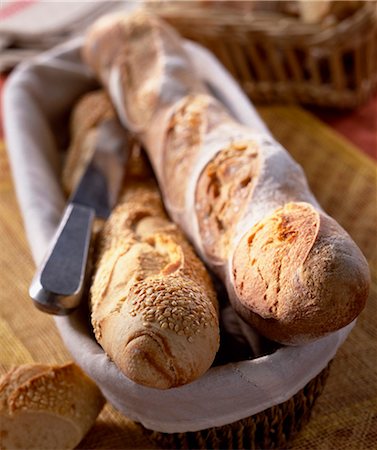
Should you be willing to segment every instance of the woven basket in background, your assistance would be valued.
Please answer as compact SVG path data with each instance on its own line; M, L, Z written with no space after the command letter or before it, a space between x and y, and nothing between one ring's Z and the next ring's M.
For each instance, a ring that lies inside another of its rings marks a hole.
M273 12L264 12L229 9L219 7L203 8L200 2L193 1L187 2L169 1L165 2L148 2L146 7L162 17L175 27L184 37L199 42L213 52L240 83L251 99L256 102L295 102L325 107L352 108L364 102L373 92L377 85L377 16L376 1L362 2L352 15L330 26L303 23L300 19Z

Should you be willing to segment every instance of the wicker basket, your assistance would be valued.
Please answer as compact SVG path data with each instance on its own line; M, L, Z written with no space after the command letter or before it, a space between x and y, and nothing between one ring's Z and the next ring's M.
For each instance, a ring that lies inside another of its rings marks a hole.
M308 422L315 402L322 392L329 373L329 365L301 390L289 400L250 417L222 426L194 432L168 434L148 430L143 428L144 433L162 448L181 449L260 449L287 448L288 443L300 430L303 425Z
M276 13L267 12L241 13L234 10L197 7L197 2L148 2L146 6L167 20L185 37L197 41L212 51L240 83L251 99L256 102L296 102L324 107L353 108L367 99L375 90L377 83L377 22L376 1L362 3L352 15L327 28L317 24L305 24L296 18Z

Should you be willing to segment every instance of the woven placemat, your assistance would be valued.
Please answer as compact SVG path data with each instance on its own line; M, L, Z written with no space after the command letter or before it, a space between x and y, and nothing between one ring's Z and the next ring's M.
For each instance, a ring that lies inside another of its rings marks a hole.
M275 136L305 169L311 188L326 211L338 220L354 238L368 259L372 273L372 286L370 298L354 330L335 358L325 390L314 408L312 419L291 445L294 450L314 449L319 450L340 449L349 450L377 448L377 374L375 368L377 341L376 315L377 307L377 204L377 180L376 165L347 142L303 110L295 107L263 107L259 111ZM15 196L4 146L0 142L0 234L1 238L0 267L0 340L1 344L0 361L0 374L4 373L13 365L35 361L47 363L62 363L70 359L70 355L64 347L51 317L36 310L27 296L28 286L33 275L34 267L27 245ZM145 437L140 427L118 413L108 404L99 417L95 425L80 445L78 449L151 449L157 447Z
M323 208L341 224L352 236L368 259L372 274L371 292L365 309L359 318L355 328L339 351L331 367L330 374L322 395L314 407L311 420L294 441L291 447L296 450L354 450L377 449L377 373L376 369L377 353L377 170L375 162L351 145L347 141L307 113L297 108L267 107L258 110L277 139L287 148L295 159L304 167L310 186Z

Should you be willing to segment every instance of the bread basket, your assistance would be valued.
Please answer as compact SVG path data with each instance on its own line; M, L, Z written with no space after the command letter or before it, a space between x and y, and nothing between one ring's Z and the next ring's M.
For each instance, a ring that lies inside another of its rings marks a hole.
M145 429L145 433L157 443L162 448L176 449L180 448L189 449L257 449L286 448L289 442L309 420L312 409L317 399L321 394L326 382L329 372L329 366L316 376L301 390L288 400L254 415L223 426L206 429L195 432L177 433L161 433Z
M126 416L142 425L147 433L164 447L181 448L262 448L283 447L308 419L313 406L325 383L329 364L353 327L353 323L338 331L307 345L278 348L252 359L225 362L210 369L203 377L188 385L163 391L137 385L123 375L95 341L88 323L89 314L84 304L81 309L67 317L57 317L55 321L64 342L78 364L96 381L111 404ZM96 83L92 75L83 65L80 58L81 39L77 39L50 51L19 67L8 81L5 93L5 127L11 166L27 236L35 262L40 262L58 222L65 203L59 177L62 155L58 149L66 146L64 139L69 112L79 96L95 87ZM186 42L185 46L191 57L196 69L219 99L227 105L233 114L246 124L259 119L254 109L232 78L210 53L197 44Z
M277 11L266 11L244 9L231 6L232 2L223 2L228 7L222 7L222 2L215 2L214 7L202 7L207 2L197 1L181 2L173 1L159 2L151 1L146 4L153 12L158 14L174 26L185 37L198 42L212 51L237 80L252 100L258 102L295 102L323 107L346 108L353 108L365 101L375 90L377 83L377 11L375 2L361 2L352 14L325 28L322 23L304 23L296 17L282 14Z

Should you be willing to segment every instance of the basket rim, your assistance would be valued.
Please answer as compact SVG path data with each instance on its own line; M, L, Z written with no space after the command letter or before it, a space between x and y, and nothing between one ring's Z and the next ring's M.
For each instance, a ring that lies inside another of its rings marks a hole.
M178 4L157 5L152 2L146 2L146 9L179 26L190 26L195 19L195 25L204 24L208 27L213 27L218 34L224 33L230 38L241 39L247 33L281 39L286 42L297 38L305 39L307 45L317 45L333 41L338 42L347 42L354 39L353 33L368 25L377 26L377 2L366 2L352 15L324 29L320 24L304 24L298 18L285 16L280 13L262 12L249 12L241 15L224 7L217 10L211 10L211 14L205 14L200 6L191 2L184 15Z
M233 422L222 425L199 430L175 433L169 433L161 432L146 428L140 424L145 434L157 442L166 442L166 439L181 440L189 436L199 437L199 441L206 441L205 437L211 434L223 433L225 431L233 433L237 430L241 430L243 434L247 427L252 433L247 439L254 438L254 444L258 444L256 441L256 427L261 424L266 431L266 422L268 422L268 430L272 438L278 439L280 445L282 444L281 440L286 441L293 437L310 418L312 410L318 398L322 393L330 373L333 360L331 360L325 368L308 382L304 387L284 402L277 404L250 416L245 417ZM286 414L285 419L292 422L290 424L291 428L288 432L288 437L284 431L281 436L277 436L272 428L278 424L280 428L284 413ZM298 423L291 418L297 414L301 418Z

